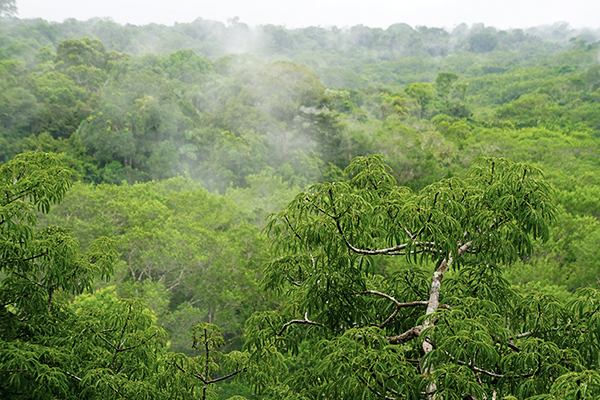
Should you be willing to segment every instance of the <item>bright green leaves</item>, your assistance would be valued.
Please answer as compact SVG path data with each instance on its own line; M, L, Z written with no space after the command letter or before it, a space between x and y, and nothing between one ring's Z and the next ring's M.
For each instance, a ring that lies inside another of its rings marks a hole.
M535 236L545 237L554 214L550 188L535 169L501 159L479 159L466 180L453 178L430 185L417 194L406 188L398 188L379 155L355 159L346 171L353 176L349 181L320 184L297 196L284 211L273 215L265 230L271 234L273 250L277 257L267 268L267 280L269 288L288 293L296 305L292 312L300 315L307 312L335 331L363 324L380 324L387 318L382 310L377 311L379 321L367 312L364 297L356 295L366 291L374 270L366 265L373 265L369 257L387 256L402 256L410 262L453 262L457 268L464 263L468 263L467 273L457 278L463 293L496 301L501 293L508 294L507 284L499 278L497 265L504 265L531 253ZM391 295L399 289L381 282L372 288ZM397 298L399 302L422 301L428 296L425 291L416 298Z
M172 78L177 79L186 84L193 84L202 81L203 76L214 72L212 65L207 59L200 56L192 50L179 50L169 55L164 61L165 67L165 72Z
M318 346L322 362L313 370L320 378L321 386L318 390L319 395L331 398L379 398L385 396L397 397L416 398L421 390L422 380L419 373L416 360L407 359L403 352L399 352L394 346L390 346L379 330L375 328L353 329L334 339L322 341Z
M104 45L99 39L91 39L86 37L82 39L71 39L65 40L58 45L56 58L55 62L59 68L67 68L81 66L100 68L104 68L107 62L106 55L106 50Z
M206 323L201 323L192 327L192 341L193 339L192 347L197 351L202 351L211 352L223 346L225 342L218 327L212 324Z
M579 370L582 360L577 351L567 343L571 337L578 336L578 332L573 332L573 326L559 326L560 321L548 321L548 315L564 315L564 310L546 310L536 314L530 309L524 314L507 309L503 310L493 302L472 298L456 299L452 310L440 310L435 316L436 324L424 332L421 338L430 342L434 349L424 357L424 364L434 366L432 381L436 383L437 392L446 396L486 393L489 397L494 390L501 396L516 392L519 398L527 398L538 393L547 392L557 378L570 370ZM511 298L517 301L513 306L517 311L520 307L519 303L528 304L534 303L536 308L543 308L549 299L521 298L516 292ZM531 322L535 324L531 331L526 330Z
M1 269L7 276L2 283L2 304L11 304L18 310L27 314L36 312L45 307L50 312L54 293L64 291L71 294L78 294L90 287L95 278L106 278L112 274L112 264L116 256L110 240L102 239L91 246L88 254L84 255L79 252L79 243L71 237L67 230L53 226L38 230L34 229L37 219L33 211L37 210L47 213L51 204L60 202L70 186L70 172L62 167L57 158L45 153L27 153L17 157L12 161L0 167L0 237L2 241L0 245Z
M62 166L57 158L46 153L26 153L16 157L12 161L0 166L0 183L2 191L0 198L0 203L2 215L1 223L10 225L19 221L28 225L34 225L36 221L35 216L29 212L35 209L47 213L51 204L60 202L70 185L70 172Z
M216 384L247 371L248 367L248 354L237 351L224 354L217 349L224 346L225 342L218 327L212 324L203 322L192 327L193 348L199 353L197 357L188 357L182 354L174 353L167 353L162 361L158 381L160 388L169 394L169 398L196 399L214 398L213 390ZM208 393L207 389L212 389Z
M416 82L410 84L405 87L405 91L407 95L414 99L417 103L419 107L420 111L419 115L422 120L425 116L426 109L428 105L434 98L435 93L434 88L431 84L424 82Z
M465 179L449 178L430 185L417 193L397 185L380 155L354 159L346 171L350 180L316 185L297 195L284 211L272 215L266 230L271 236L274 259L266 268L266 286L287 296L280 313L255 314L247 323L249 351L274 347L296 355L306 345L323 349L320 358L308 358L308 371L293 374L283 383L290 387L292 381L303 382L307 388L295 386L297 391L337 398L419 398L435 391L440 397L461 399L469 394L478 398L518 393L521 398L549 390L552 380L582 361L576 352L558 343L571 340L570 328L562 328L569 312L553 298L539 294L521 298L501 276L503 267L532 253L535 237L545 241L555 210L552 188L535 168L501 159L477 159Z
M56 396L67 398L69 387L68 377L64 373L59 366L64 363L68 358L67 354L60 349L38 345L24 341L6 342L0 339L0 364L2 368L0 372L0 380L3 384L0 388L0 396L17 399L24 398L17 395L17 393L29 392L33 397L41 399L50 399Z
M45 153L27 153L0 167L0 265L3 275L0 285L0 395L18 399L34 397L39 399L66 398L93 398L115 399L123 397L145 399L159 398L160 393L153 384L153 376L166 346L165 331L157 326L155 314L140 299L120 300L109 290L72 301L74 296L90 289L97 278L107 279L112 276L114 263L117 257L112 240L103 237L88 244L86 253L81 254L77 240L73 239L67 229L55 226L36 229L36 210L48 212L50 204L61 202L70 183L68 171L63 168L56 157Z
M20 393L40 398L71 397L77 382L84 382L80 362L85 362L85 351L73 350L80 345L91 346L87 317L76 317L69 303L71 297L91 288L95 278L108 278L112 273L112 266L116 257L111 240L101 239L90 245L87 254L80 253L79 244L66 229L54 226L37 229L35 211L48 212L50 205L61 201L70 185L70 173L62 167L56 157L45 153L25 153L0 167L0 267L4 275L0 285L0 358L3 383L1 393ZM113 324L106 334L119 330L122 334L118 344L114 338L104 338L104 342L114 349L113 364L117 359L117 350L139 348L135 360L140 360L143 338L131 339L140 330L148 327L139 319L134 319L131 313L127 318L132 323L113 321L113 317L121 318L123 310L117 309L112 314L99 316L95 322ZM100 361L102 351L97 348L88 352L89 360ZM99 368L108 368L106 364Z
M346 170L355 176L348 182L315 185L292 201L287 209L273 218L266 228L272 233L275 246L281 253L304 252L304 246L314 253L313 258L320 248L330 261L349 251L366 255L404 255L415 261L436 260L457 256L459 245L470 242L476 261L487 263L507 263L531 253L535 237L547 238L548 226L555 213L551 198L552 192L548 183L539 177L535 169L503 160L478 160L465 181L454 178L431 185L416 194L405 188L398 188L379 157L357 158Z
M106 185L88 186L76 183L63 203L44 219L46 223L62 224L73 230L96 264L103 262L108 253L90 246L93 237L104 235L116 238L115 249L120 253L115 283L118 287L120 296L144 298L157 314L158 322L170 335L170 349L190 355L194 353L190 345L189 330L201 320L218 324L227 340L227 349L242 348L242 331L245 319L254 311L262 308L267 301L260 293L259 284L266 241L258 228L247 223L244 211L225 197L210 193L188 180L179 178L165 181L123 186Z
M139 299L119 300L115 297L102 296L101 307L90 307L91 298L76 304L80 307L74 307L76 321L72 321L74 330L69 337L65 337L67 346L72 347L72 359L71 372L82 378L82 390L90 396L94 396L100 393L109 393L110 398L119 398L134 395L157 396L156 389L150 384L158 360L163 353L166 346L165 333L162 329L156 326L154 313Z
M380 155L374 155L369 157L357 157L348 165L346 172L352 175L351 184L358 188L373 189L377 190L381 187L382 191L388 189L396 184L395 179L388 173L389 167L383 163L384 157Z
M504 159L481 159L475 160L473 168L469 171L470 181L479 189L468 194L466 201L469 205L469 225L465 226L467 240L473 240L473 247L486 256L490 262L510 263L518 257L524 257L533 251L533 239L538 237L544 240L548 238L549 225L554 219L556 211L553 200L553 191L548 182L543 179L539 170L533 167L510 162Z
M600 374L595 370L586 370L579 372L570 372L559 377L551 387L550 394L531 397L531 400L546 400L575 399L588 400L597 399L600 395Z

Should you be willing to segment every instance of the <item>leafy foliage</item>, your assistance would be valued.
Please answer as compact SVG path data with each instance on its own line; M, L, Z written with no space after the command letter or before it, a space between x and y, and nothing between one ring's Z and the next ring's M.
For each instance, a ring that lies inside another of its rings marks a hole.
M79 250L79 243L71 237L67 229L54 226L36 229L36 209L47 214L51 204L61 202L70 184L69 173L55 156L45 153L25 153L0 167L1 227L0 267L3 274L0 287L0 396L18 399L87 398L117 399L121 398L152 399L180 397L196 390L185 381L167 372L171 367L165 331L156 325L156 314L140 299L119 299L110 288L92 295L82 293L91 291L95 279L108 279L112 274L117 255L112 239L102 238L90 242L84 255ZM211 346L219 347L225 344L216 327L209 325ZM222 356L231 363L242 366L248 357L238 352ZM198 349L208 333L201 335L204 324L194 329L193 347ZM176 358L190 365L203 361L179 354ZM208 346L205 361L209 363Z
M503 31L481 25L461 25L451 30L395 24L384 30L358 26L347 29L249 27L234 18L228 25L204 20L173 26L124 26L102 19L56 23L3 17L0 26L0 156L6 200L1 209L2 252L0 337L3 341L0 387L3 397L194 397L262 396L276 398L424 397L436 390L443 398L567 398L596 396L597 345L595 312L600 173L597 158L600 137L598 31L578 31L563 25ZM266 269L267 292L259 291L260 265L271 256L259 231L266 214L280 210L302 189L319 181L267 222L275 256ZM196 354L188 339L193 326L198 344L210 336L226 344ZM173 366L173 361L210 381L237 371L235 381L208 383ZM226 352L241 349L244 339L250 353ZM111 287L101 282L114 273Z
M279 314L257 314L248 321L248 349L259 352L274 345L279 351L295 353L302 342L320 350L320 356L309 356L307 368L294 371L280 383L299 394L309 393L337 398L425 398L432 395L448 398L507 396L527 398L557 390L558 378L597 365L599 352L593 322L584 317L598 292L591 289L569 305L560 302L554 297L540 293L519 294L501 277L501 270L534 251L534 238L548 239L549 225L556 215L551 187L535 167L492 158L476 160L465 179L450 178L426 187L419 194L398 186L378 156L355 159L347 170L350 180L316 185L301 193L281 213L273 214L267 227L276 257L267 268L266 287L284 293L287 299ZM385 256L401 257L397 262L381 260Z

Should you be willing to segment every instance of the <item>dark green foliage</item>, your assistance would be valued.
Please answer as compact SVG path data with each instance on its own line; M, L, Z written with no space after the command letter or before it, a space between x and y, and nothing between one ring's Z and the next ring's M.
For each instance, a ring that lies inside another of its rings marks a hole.
M489 52L494 50L498 44L498 38L495 32L486 31L482 32L473 33L469 38L469 50L478 53L484 53Z

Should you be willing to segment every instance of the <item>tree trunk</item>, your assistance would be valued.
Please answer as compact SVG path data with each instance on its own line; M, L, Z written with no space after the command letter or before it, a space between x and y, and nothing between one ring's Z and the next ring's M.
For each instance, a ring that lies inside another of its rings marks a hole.
M426 315L430 315L437 311L439 307L439 298L442 280L445 273L449 268L454 260L451 253L448 258L443 260L432 276L430 294L426 311ZM469 241L458 249L457 258L461 257L471 246L472 242ZM434 349L432 345L427 338L423 342L423 349L426 355ZM436 391L437 387L435 382L430 384L428 391L430 400L435 398L434 392ZM423 326L422 332L429 327L433 326L434 322L431 318L427 318ZM433 372L432 368L427 366L425 362L423 366L424 373L429 374Z

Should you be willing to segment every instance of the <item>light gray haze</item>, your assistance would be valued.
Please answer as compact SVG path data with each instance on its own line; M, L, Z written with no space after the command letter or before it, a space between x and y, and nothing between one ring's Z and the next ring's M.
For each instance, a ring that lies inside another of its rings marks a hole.
M304 0L296 1L274 0L55 0L17 0L18 18L39 18L60 22L68 18L85 20L96 17L109 17L119 23L141 24L156 23L171 25L176 22L187 23L199 18L224 22L237 16L241 22L252 26L268 24L283 25L289 28L312 26L329 27L333 26L344 27L361 24L366 26L386 28L393 23L406 23L412 26L420 25L451 28L461 23L480 23L502 29L527 27L552 24L561 21L567 22L573 28L600 28L600 0L594 0L451 0Z

